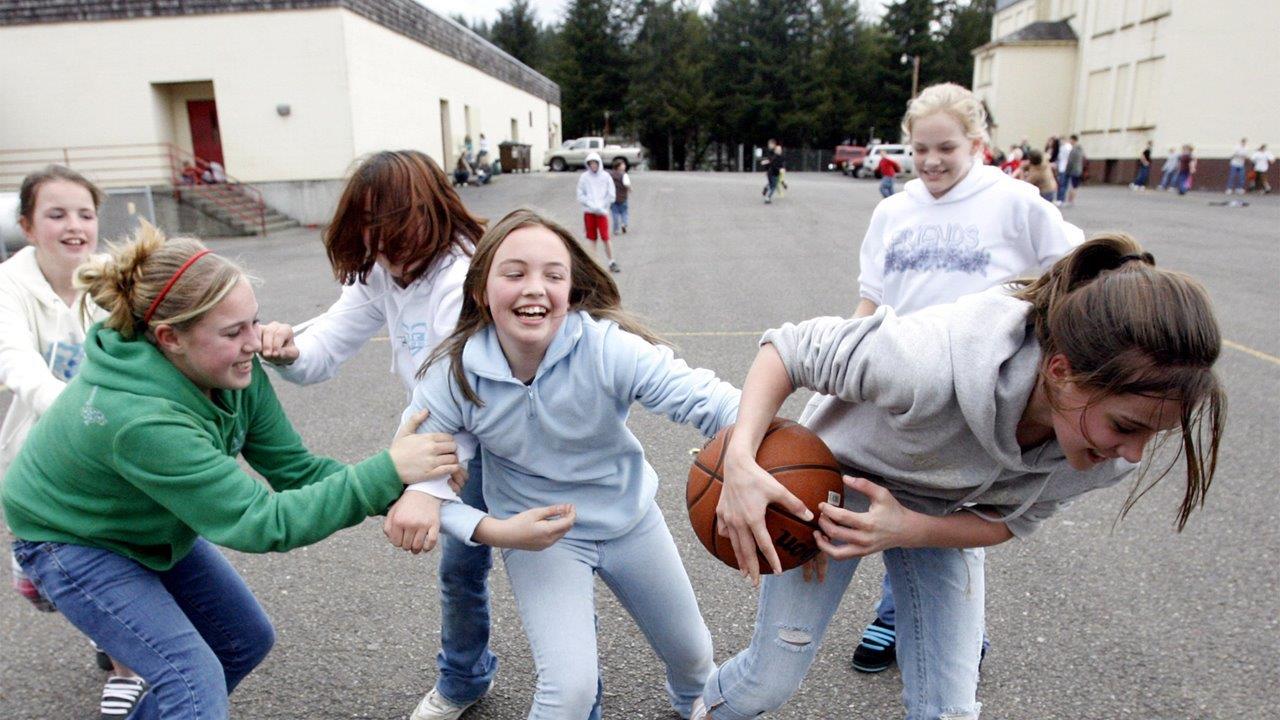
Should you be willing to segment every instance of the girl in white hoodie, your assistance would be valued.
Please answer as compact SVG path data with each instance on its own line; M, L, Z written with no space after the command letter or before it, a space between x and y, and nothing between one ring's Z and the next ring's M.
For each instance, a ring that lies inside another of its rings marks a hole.
M587 155L585 162L587 169L580 175L576 190L576 197L583 211L586 238L591 241L593 249L598 238L602 243L610 271L615 273L620 272L620 267L614 259L611 247L609 230L610 208L616 198L615 186L611 175L602 169L602 162L599 153L593 152Z
M407 396L415 384L414 373L430 353L454 330L462 304L462 288L476 243L484 231L485 221L469 213L441 168L421 151L380 151L363 160L351 176L323 238L334 276L344 285L340 297L324 314L296 328L276 321L261 327L262 354L286 380L304 385L327 381L379 331L391 336L391 369ZM440 676L412 714L412 720L453 720L486 693L497 670L497 659L489 647L489 609L487 580L492 561L489 547L472 547L445 537L439 571L442 600L441 649L437 658ZM384 530L393 544L415 554L433 549L438 537L428 523L401 521L418 515L410 511L421 505L424 513L438 508L425 494L407 491L388 513ZM461 500L484 511L483 483L477 453ZM451 436L439 435L440 450L452 453L457 449Z
M765 579L751 647L721 666L705 684L705 704L696 704L692 720L752 718L781 707L800 685L861 557L881 552L898 596L898 651L908 718L978 718L976 694L984 587L980 548L1030 534L1063 505L1085 492L1117 483L1136 468L1150 445L1171 434L1185 458L1185 490L1178 516L1179 529L1204 501L1216 464L1227 400L1213 369L1221 349L1220 331L1204 288L1186 275L1154 268L1154 258L1128 236L1118 234L1096 238L1075 249L1039 279L1010 294L1002 287L900 317L888 306L860 319L819 318L769 331L744 384L736 430L725 452L725 485L717 512L720 533L730 539L741 566L758 579L757 547L779 569L763 523L766 504L795 499L753 460L765 429L787 396L800 386L841 398L841 406L806 420L846 468L846 510L822 503L815 540L832 562L822 583L807 583L801 571L772 575ZM1172 469L1172 465L1149 481L1137 481L1124 510Z
M0 386L7 386L14 396L0 429L0 482L36 422L78 372L84 359L83 344L88 327L107 314L71 284L75 269L97 251L98 237L98 211L105 197L100 189L77 172L63 166L51 165L24 178L19 194L19 224L29 244L0 266ZM144 693L144 683L131 670L99 653L100 666L113 671L103 689L101 711L126 715ZM42 611L55 611L11 557L15 589Z

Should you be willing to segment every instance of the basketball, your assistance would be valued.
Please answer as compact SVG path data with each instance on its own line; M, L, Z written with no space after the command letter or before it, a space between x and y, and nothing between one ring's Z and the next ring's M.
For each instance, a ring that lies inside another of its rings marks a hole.
M820 502L843 507L843 483L840 465L824 442L813 432L791 420L774 418L764 436L756 456L757 463L804 503L814 514L815 520L807 522L776 505L768 506L765 513L766 525L784 571L799 566L815 557L819 551L812 532L819 529L816 519ZM739 569L730 539L718 535L716 511L723 482L723 451L734 431L732 425L721 430L698 454L690 470L686 498L690 519L697 537L712 554L729 566ZM772 569L763 555L758 553L761 573L771 573Z

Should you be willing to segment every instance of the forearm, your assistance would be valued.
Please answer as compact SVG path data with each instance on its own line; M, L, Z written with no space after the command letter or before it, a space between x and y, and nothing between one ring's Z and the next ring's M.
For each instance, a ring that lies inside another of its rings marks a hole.
M753 461L755 454L771 421L785 400L794 390L780 355L772 344L763 344L744 382L734 433L726 450L726 462Z
M1005 523L986 520L971 512L961 511L938 517L903 509L910 518L908 524L908 536L900 546L908 547L969 548L995 546L1010 539L1014 536Z

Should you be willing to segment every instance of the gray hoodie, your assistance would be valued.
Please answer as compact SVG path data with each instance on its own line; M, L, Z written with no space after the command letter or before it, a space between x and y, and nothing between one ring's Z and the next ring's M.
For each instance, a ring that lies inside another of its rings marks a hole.
M844 464L886 487L903 506L935 517L966 508L989 520L1004 521L1015 535L1026 536L1071 499L1086 492L1115 484L1137 466L1119 459L1106 461L1084 472L1071 469L1056 439L1023 452L1016 441L1016 428L1034 389L1042 353L1028 319L1029 304L998 288L900 317L887 305L870 316L855 319L819 318L767 331L760 342L776 346L793 385L836 396L823 402L806 421Z

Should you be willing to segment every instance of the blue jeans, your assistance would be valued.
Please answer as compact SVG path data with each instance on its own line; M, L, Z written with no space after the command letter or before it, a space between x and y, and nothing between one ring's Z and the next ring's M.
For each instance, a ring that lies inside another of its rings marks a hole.
M1141 165L1138 168L1137 175L1132 184L1138 187L1145 187L1148 183L1150 167Z
M881 597L875 609L878 619L883 623L890 626L895 626L896 610L893 588L889 574L885 572L882 582ZM984 649L991 645L984 626L982 645ZM977 547L973 552L982 554L985 568L985 550Z
M1058 202L1063 202L1065 199L1070 186L1071 179L1067 172L1062 172L1058 174L1058 188L1056 198Z
M776 174L767 174L767 184L765 188L765 197L770 198L777 192L778 184L780 175Z
M108 550L61 543L16 541L12 545L21 566L37 586L77 628L109 654L142 676L151 687L130 720L170 718L223 720L229 716L228 694L264 659L274 643L274 631L268 617L230 563L207 540L199 539L189 554L167 571L156 571Z
M892 549L882 553L896 596L897 659L901 669L908 720L923 720L944 717L977 718L981 706L976 700L983 619L984 591L983 553L966 550L942 548ZM743 720L781 708L797 690L813 662L825 632L858 566L858 559L830 562L824 583L805 583L802 568L764 578L751 646L719 667L706 683L704 697L716 720ZM846 495L846 503L855 509L866 508L865 498Z
M613 227L615 234L629 224L629 213L628 202L613 202L610 206L613 223Z
M1173 185L1177 174L1177 167L1163 171L1159 185L1159 189L1163 190Z
M497 671L498 658L489 650L490 614L487 580L492 564L491 549L487 546L470 546L442 532L439 580L442 595L441 616L441 648L437 656L437 665L440 673L436 688L447 700L459 705L466 705L477 700L487 692ZM460 495L462 502L487 512L483 494L481 454L478 450L468 467L469 478Z
M1185 194L1189 189L1190 173L1187 171L1182 171L1180 170L1177 175L1175 180L1178 193L1181 195Z
M1226 190L1231 191L1237 189L1243 191L1245 184L1245 180L1246 174L1244 166L1229 165L1229 171L1227 181Z
M893 177L885 176L880 180L879 190L882 197L887 198L894 194L895 190Z
M603 541L563 539L541 552L503 549L504 563L531 648L538 678L529 720L577 720L591 713L600 691L593 581L598 574L636 623L666 668L666 689L670 703L683 718L688 716L693 700L699 696L714 666L711 636L701 616L693 590L661 511L653 502L638 525L620 537Z

